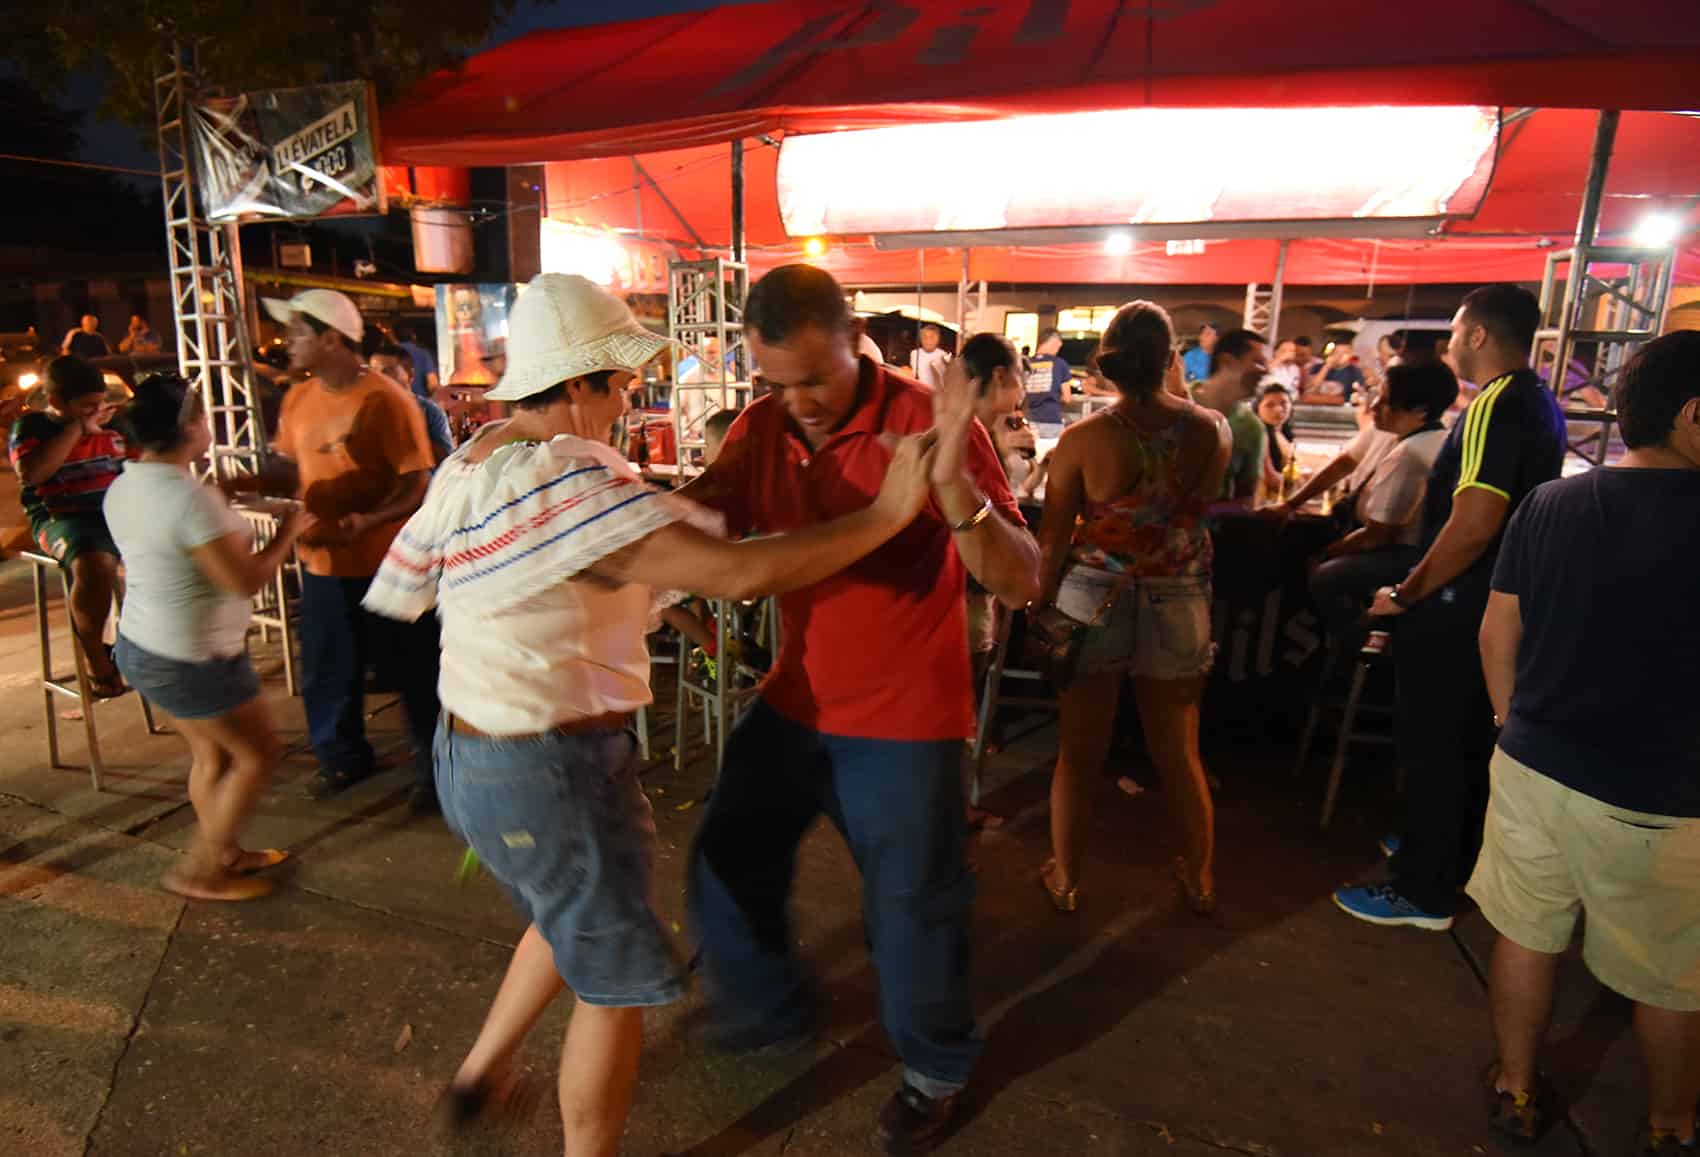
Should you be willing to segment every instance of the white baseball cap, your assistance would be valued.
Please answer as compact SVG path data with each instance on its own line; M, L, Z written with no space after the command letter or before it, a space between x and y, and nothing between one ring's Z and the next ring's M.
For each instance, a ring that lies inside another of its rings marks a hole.
M288 325L296 313L310 317L342 333L357 344L362 340L364 332L363 320L358 309L349 297L338 291L323 289L307 289L288 299L263 299L262 303L268 315L281 324Z
M599 371L614 370L638 371L673 342L645 328L622 300L583 276L547 273L534 278L519 294L510 312L506 371L499 385L484 392L486 400L515 401L542 392L558 384Z

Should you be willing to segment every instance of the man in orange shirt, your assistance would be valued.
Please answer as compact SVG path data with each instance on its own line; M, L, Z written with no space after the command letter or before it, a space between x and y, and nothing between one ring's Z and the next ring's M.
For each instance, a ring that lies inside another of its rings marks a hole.
M364 733L365 672L370 660L401 695L414 748L416 782L409 805L417 815L437 812L431 753L437 715L438 629L431 615L409 624L367 615L360 602L396 534L424 497L433 463L421 412L409 394L390 379L366 369L358 351L365 326L355 304L341 292L313 289L285 301L265 300L266 312L285 326L292 368L312 375L285 394L273 451L260 477L227 479L225 489L287 494L299 498L317 520L315 530L298 541L297 552L303 567L300 632L304 670L303 693L312 747L322 766L306 790L316 800L335 794L375 771L374 752Z

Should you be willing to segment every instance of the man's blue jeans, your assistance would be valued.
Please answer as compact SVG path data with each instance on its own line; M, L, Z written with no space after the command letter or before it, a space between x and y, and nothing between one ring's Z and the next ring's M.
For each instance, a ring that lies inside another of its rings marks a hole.
M303 668L302 691L312 749L323 768L359 776L374 771L375 757L364 728L366 667L374 664L382 680L400 694L414 748L416 783L435 789L432 761L433 739L439 710L437 696L440 638L436 616L430 613L413 623L401 623L370 614L360 604L372 579L302 574L300 633Z
M960 772L962 741L888 741L828 735L795 725L759 701L728 738L724 764L692 853L688 900L710 982L728 1027L779 1037L810 1026L809 985L792 953L787 903L800 839L817 815L824 814L844 836L862 876L864 919L878 976L881 1020L906 1067L906 1080L930 1097L950 1094L964 1086L982 1047L971 1007L969 987L969 921L975 883L966 863L966 819Z

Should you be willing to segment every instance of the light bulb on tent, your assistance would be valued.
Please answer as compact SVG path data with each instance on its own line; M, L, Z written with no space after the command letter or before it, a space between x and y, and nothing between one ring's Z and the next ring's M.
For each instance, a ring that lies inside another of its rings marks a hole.
M1117 230L1107 234L1103 244L1104 252L1108 255L1116 257L1124 257L1130 255L1134 246L1134 241L1130 232L1123 230Z
M1651 212L1642 218L1633 231L1632 240L1636 245L1652 248L1663 248L1674 244L1683 232L1683 219L1676 214L1665 212Z
M817 258L823 255L825 250L825 243L820 237L810 237L804 243L804 254L810 258Z

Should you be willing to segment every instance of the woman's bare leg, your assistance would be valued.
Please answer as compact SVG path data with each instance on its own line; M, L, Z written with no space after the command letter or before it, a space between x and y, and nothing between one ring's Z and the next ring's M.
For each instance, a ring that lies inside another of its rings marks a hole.
M196 754L190 777L190 794L200 826L202 837L220 869L226 867L241 854L240 836L282 752L264 703L258 696L225 715L212 719L175 721Z
M99 551L90 551L75 558L70 565L70 612L75 634L74 644L82 651L90 677L103 680L116 676L116 669L104 645L105 629L110 616L118 568L118 557Z
M1199 751L1199 708L1205 683L1204 675L1181 679L1135 678L1135 695L1148 748L1182 833L1189 884L1196 893L1213 892L1214 810L1207 776Z
M198 820L194 844L190 852L191 870L197 876L215 875L223 864L222 849L214 846L210 838L207 825L215 807L217 787L229 764L228 753L209 735L196 726L196 721L174 720L178 730L188 743L192 759L188 780L188 795Z
M556 968L551 949L534 924L528 927L517 945L500 988L476 1040L451 1083L457 1089L469 1089L502 1080L510 1070L514 1056L539 1017L565 986Z
M1115 673L1080 676L1058 696L1060 715L1060 745L1050 793L1050 815L1054 868L1047 881L1052 890L1062 891L1078 886L1081 867L1081 839L1079 825L1082 789L1089 778L1101 769L1108 754L1122 675Z
M642 1008L591 1005L579 1000L566 1032L559 1077L559 1098L567 1157L613 1157L617 1153L634 1095L642 1043Z

